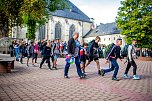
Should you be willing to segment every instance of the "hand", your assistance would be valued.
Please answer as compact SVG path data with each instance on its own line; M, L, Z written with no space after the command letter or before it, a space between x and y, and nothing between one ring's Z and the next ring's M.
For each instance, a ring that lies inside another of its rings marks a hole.
M131 66L133 62L131 60L130 62Z
M120 60L121 62L125 62L121 59Z
M108 62L108 60L105 60L105 64L109 63Z
M72 55L68 54L68 58L71 58L71 56Z

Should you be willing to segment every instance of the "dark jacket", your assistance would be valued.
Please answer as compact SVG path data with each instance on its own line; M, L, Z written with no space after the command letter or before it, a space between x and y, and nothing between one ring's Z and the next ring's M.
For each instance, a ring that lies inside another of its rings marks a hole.
M24 54L26 49L25 45L20 45L19 48L21 54Z
M51 55L51 48L47 46L45 46L43 50L43 57L50 57Z
M121 47L119 46L113 45L110 52L109 53L106 58L108 60L113 59L111 58L117 59L118 58L122 59L121 55L120 57L120 53Z
M89 48L90 48L89 51L89 55L92 56L98 54L98 50L99 46L98 43L94 42L96 41L94 40L89 44L91 44Z
M75 52L75 47L76 47L74 38L70 38L72 39L69 39L67 47L67 50L68 54L72 54L72 56Z

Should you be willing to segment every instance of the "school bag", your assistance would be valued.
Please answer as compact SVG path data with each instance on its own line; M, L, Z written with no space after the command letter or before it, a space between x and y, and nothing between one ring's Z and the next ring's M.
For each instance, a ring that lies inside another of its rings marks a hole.
M121 53L122 58L123 57L127 57L128 55L128 49L129 45L125 45L122 50Z
M93 42L95 40L90 41L88 44L87 53L90 54L90 50L92 45L93 45Z
M105 50L105 55L106 57L105 58L108 56L111 51L112 47L116 44L112 43L108 45Z

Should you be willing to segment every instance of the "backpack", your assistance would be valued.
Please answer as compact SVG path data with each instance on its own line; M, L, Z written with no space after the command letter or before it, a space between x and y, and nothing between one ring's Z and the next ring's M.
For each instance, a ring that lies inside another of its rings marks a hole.
M60 43L58 48L57 46L57 43L54 43L52 49L53 47L53 53L56 53L55 49L56 51L56 47L58 51L57 54L61 53L60 52Z
M112 43L108 45L105 50L105 59L107 57L110 52L112 48L112 47L116 44Z
M87 53L89 54L90 53L90 49L92 45L94 40L90 41L88 44Z
M129 45L125 45L122 50L121 53L122 58L123 57L127 57L128 55L128 49Z

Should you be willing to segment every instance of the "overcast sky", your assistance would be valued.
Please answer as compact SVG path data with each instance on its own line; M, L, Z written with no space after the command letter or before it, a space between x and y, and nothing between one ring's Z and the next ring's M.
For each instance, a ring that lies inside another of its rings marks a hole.
M69 0L73 3L82 11L88 16L91 18L92 18L96 19L94 20L96 24L104 23L108 23L113 22L115 21L115 17L117 16L118 9L121 5L120 6L120 1L123 1L121 0Z

